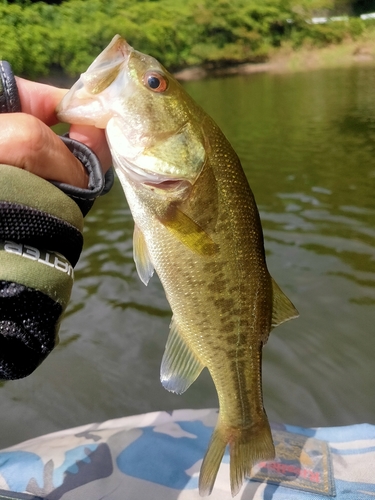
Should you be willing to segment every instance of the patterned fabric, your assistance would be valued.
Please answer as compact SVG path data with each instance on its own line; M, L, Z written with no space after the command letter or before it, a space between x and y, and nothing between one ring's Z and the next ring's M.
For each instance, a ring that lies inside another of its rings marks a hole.
M136 500L197 500L201 498L197 489L200 465L217 418L217 410L177 410L171 413L158 412L113 420L98 424L91 424L43 436L0 451L0 499L47 500ZM362 500L375 498L375 425L361 424L352 426L311 429L277 425L272 426L277 456L274 462L261 463L254 469L252 479L246 481L237 498L243 500L326 500L333 497L339 500ZM225 454L211 497L216 500L231 500L229 480L229 455Z

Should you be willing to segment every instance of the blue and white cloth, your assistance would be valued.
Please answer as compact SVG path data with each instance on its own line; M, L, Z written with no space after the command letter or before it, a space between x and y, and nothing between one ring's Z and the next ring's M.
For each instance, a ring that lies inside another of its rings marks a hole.
M98 424L91 424L42 436L0 451L0 499L49 500L195 500L201 499L197 489L200 465L217 419L217 410L176 410L171 413L158 412L112 420ZM273 462L262 462L253 470L253 477L245 482L236 500L326 500L333 497L339 500L367 500L375 498L375 426L366 423L352 426L310 429L280 425L272 425L277 457ZM212 500L230 500L229 469L229 455L225 454L211 496Z

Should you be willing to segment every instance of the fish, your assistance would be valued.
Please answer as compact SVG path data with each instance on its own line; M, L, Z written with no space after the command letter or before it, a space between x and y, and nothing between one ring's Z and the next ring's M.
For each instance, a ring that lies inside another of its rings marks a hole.
M142 282L147 285L154 272L159 276L173 314L160 372L161 382L166 389L178 394L184 393L206 366L211 376L218 394L219 410L218 419L201 466L199 481L199 492L202 497L211 494L225 450L229 447L231 494L235 497L255 463L275 459L275 450L269 423L263 404L261 373L262 349L272 329L282 323L298 316L298 312L270 275L266 263L262 227L255 199L236 153L213 119L198 105L179 83L157 60L134 49L120 35L116 35L67 93L57 108L58 119L66 123L92 125L105 129L114 167L122 186L134 220L133 252L136 268Z

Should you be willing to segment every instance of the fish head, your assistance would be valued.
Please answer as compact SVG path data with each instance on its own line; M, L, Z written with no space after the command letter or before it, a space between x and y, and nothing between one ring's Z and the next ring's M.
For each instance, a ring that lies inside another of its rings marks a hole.
M203 168L207 152L205 138L201 128L202 111L170 73L154 58L136 51L120 36L116 35L108 46L95 60L65 96L57 109L59 119L68 123L87 124L106 129L106 133L114 164L121 181L132 183L154 192L184 197L194 183Z

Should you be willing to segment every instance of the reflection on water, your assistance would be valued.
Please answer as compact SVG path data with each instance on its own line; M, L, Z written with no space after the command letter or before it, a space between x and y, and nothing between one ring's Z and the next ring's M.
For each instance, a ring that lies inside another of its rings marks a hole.
M187 89L219 123L239 154L258 203L263 223L268 262L271 273L299 309L300 318L275 329L264 351L264 381L265 403L270 419L303 426L340 425L366 421L374 423L375 399L373 388L375 348L375 196L375 67L364 66L341 70L329 70L291 75L264 74L187 83ZM61 329L61 344L30 378L4 384L0 391L2 418L1 446L57 429L120 416L162 409L217 406L216 394L209 376L205 372L183 396L168 394L159 383L159 367L168 331L170 311L159 281L155 276L147 288L137 278L132 257L132 219L120 187L117 182L112 192L98 201L86 219L84 252L78 266L72 301Z

